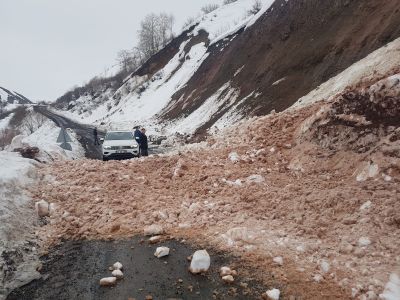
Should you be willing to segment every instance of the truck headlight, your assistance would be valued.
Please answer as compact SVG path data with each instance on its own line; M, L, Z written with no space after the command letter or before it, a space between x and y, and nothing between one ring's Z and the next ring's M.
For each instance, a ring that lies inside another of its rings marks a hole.
M103 149L106 150L110 150L113 148L110 146L103 146Z

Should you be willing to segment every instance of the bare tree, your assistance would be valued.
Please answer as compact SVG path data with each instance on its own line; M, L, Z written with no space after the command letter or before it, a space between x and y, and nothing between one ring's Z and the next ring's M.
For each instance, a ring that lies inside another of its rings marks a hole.
M224 5L236 2L238 0L224 0L223 3Z
M193 17L188 17L184 23L182 27L183 28L185 28L193 24L194 24L195 20L195 18Z
M173 37L173 32L174 16L163 13L159 15L153 13L146 16L144 20L141 22L141 26L138 32L139 36L139 43L138 47L144 58L146 59L152 56L168 43Z
M174 20L175 20L173 15L169 15L165 13L161 13L158 17L158 26L157 28L158 38L160 41L162 47L165 47L168 42L173 39L173 28Z
M6 128L1 130L0 131L0 150L4 150L5 146L10 145L12 141L13 138L19 134L19 131L13 128Z
M205 14L207 14L219 8L219 5L215 4L208 4L204 6L201 9L201 11Z
M249 15L254 15L258 13L261 9L262 8L262 4L260 0L254 0L253 6L252 7L248 12Z
M117 60L122 70L129 71L132 69L135 64L135 63L132 51L126 50L120 50L117 55Z
M156 14L153 13L146 16L144 20L141 22L141 26L139 30L139 47L141 51L145 57L149 57L156 53L159 49L159 45L157 39L157 25L158 19Z
M26 117L25 117L21 126L24 131L26 131L26 133L31 134L33 133L45 123L46 119L46 117L39 113L31 111Z

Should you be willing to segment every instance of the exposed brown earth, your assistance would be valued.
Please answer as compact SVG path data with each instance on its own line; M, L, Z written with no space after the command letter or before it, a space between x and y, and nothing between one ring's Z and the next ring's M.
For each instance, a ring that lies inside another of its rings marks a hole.
M198 243L230 252L240 256L244 265L254 268L248 275L263 280L268 286L279 285L284 299L295 296L299 299L346 299L353 293L358 297L367 293L380 294L390 274L398 268L400 253L400 184L400 158L399 111L400 87L399 80L384 80L375 84L349 91L329 103L322 102L302 109L280 113L243 122L218 136L209 138L206 144L174 154L121 162L81 161L58 162L41 169L42 174L54 176L54 182L47 176L33 193L35 198L56 203L56 212L38 233L46 245L56 244L62 239L103 239L128 237L141 232L146 225L161 224L171 237L184 237ZM275 256L283 256L283 266L272 261Z
M398 0L382 1L371 0L363 1L359 0L355 1L342 0L328 1L309 0L293 1L277 0L271 7L253 26L235 34L233 41L222 41L209 47L210 54L185 87L176 93L172 101L175 105L167 107L161 116L166 119L174 119L191 113L226 83L231 81L232 88L240 89L239 101L253 92L256 92L236 108L246 116L264 115L273 110L281 111L289 107L296 101L319 85L382 46L400 36L400 12ZM199 129L197 133L202 133L213 125L235 102L227 101L213 118ZM241 72L234 76L240 68Z

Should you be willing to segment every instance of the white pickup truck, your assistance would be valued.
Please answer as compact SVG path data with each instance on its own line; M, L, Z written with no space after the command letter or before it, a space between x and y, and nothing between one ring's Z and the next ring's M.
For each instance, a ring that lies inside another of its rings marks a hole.
M137 157L139 156L139 147L134 137L134 134L130 131L108 131L104 139L101 139L103 156L103 161L106 161L110 159L127 159Z

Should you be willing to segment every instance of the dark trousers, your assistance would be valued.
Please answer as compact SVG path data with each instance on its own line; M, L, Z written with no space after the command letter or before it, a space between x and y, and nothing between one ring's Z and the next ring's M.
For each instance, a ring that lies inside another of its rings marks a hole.
M94 144L96 145L100 145L100 143L97 135L95 135L94 138Z
M141 156L148 156L148 148L140 148L140 152Z

